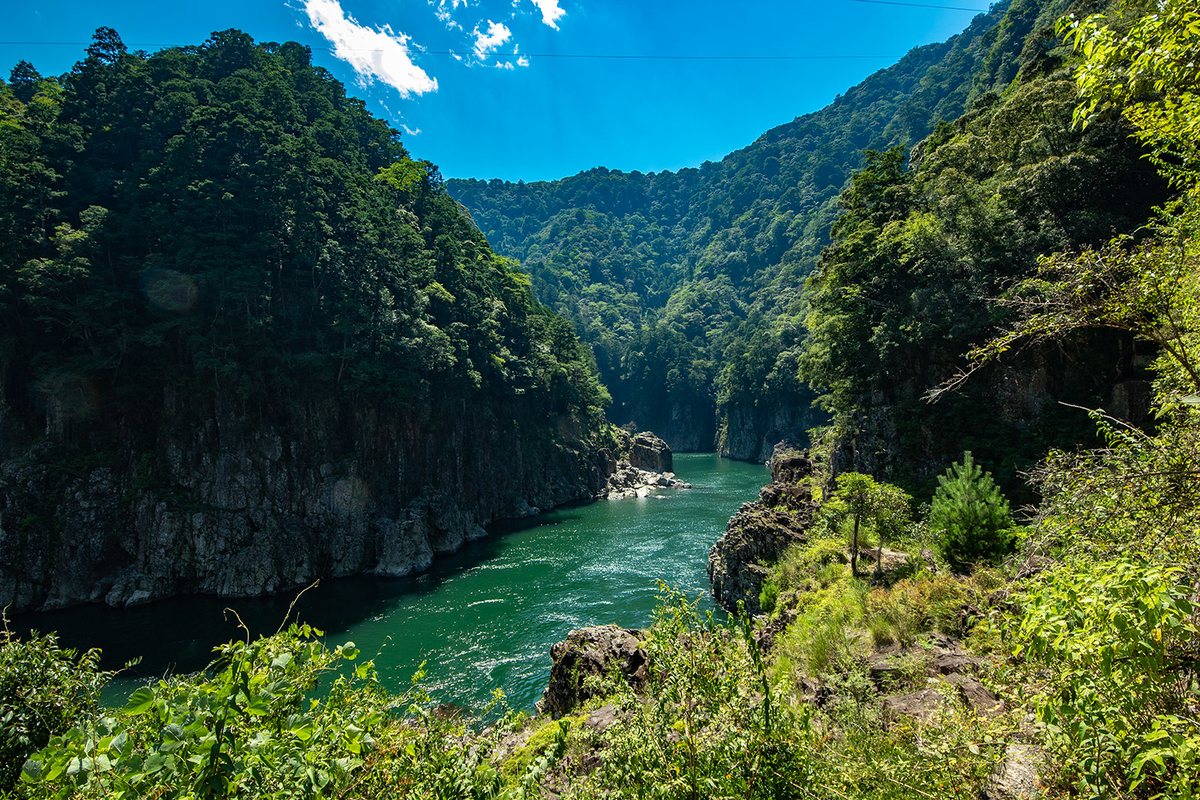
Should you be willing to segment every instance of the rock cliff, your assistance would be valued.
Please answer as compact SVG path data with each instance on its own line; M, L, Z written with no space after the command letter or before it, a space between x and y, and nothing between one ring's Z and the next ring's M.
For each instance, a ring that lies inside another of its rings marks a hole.
M813 473L813 465L806 451L796 451L785 444L776 448L770 463L772 482L761 490L759 501L744 504L729 522L725 534L711 547L707 568L714 598L724 609L734 610L740 600L751 615L759 612L759 595L770 564L777 560L791 543L804 541L817 507L812 498L810 489L801 482Z
M66 417L61 409L46 408L43 431L29 430L0 392L0 603L15 612L101 601L117 607L187 593L250 596L287 591L319 577L371 572L392 577L427 568L435 555L450 552L485 533L483 526L497 519L523 517L558 504L597 496L621 453L615 441L601 442L599 423L565 416L538 426L522 424L522 408L484 408L459 400L453 408L388 409L367 403L328 399L293 400L268 410L247 407L223 397L197 398L166 389L159 398L130 407L95 393L85 414Z
M673 471L673 461L672 450L665 441L649 431L641 431L632 436L627 446L629 451L629 462L631 466L648 472L664 473Z
M769 393L741 394L723 404L719 410L717 449L720 456L763 464L771 458L776 445L782 442L808 442L808 430L828 423L828 414L812 405L816 395L805 387L789 388Z

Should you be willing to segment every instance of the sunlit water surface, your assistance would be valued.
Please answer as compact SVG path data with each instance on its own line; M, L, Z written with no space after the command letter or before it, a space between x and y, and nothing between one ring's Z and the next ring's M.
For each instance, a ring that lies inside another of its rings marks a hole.
M549 647L577 627L608 623L637 628L650 622L660 581L707 600L706 553L741 504L754 499L768 475L763 467L701 454L675 455L675 472L695 488L645 498L598 502L556 510L525 521L493 526L490 536L436 562L428 573L401 579L358 577L324 582L300 598L294 609L299 618L325 631L331 644L353 640L367 657L373 656L383 680L395 690L404 687L422 662L426 663L426 685L436 700L474 708L490 699L493 688L503 688L514 708L531 708L545 687L550 668ZM169 672L194 672L210 661L212 647L238 635L235 620L222 609L233 607L255 634L274 632L295 595L256 600L185 597L122 611L93 606L18 618L17 628L57 629L68 647L102 647L106 666L115 667L138 655L143 661L106 690L105 702L118 703L142 680Z

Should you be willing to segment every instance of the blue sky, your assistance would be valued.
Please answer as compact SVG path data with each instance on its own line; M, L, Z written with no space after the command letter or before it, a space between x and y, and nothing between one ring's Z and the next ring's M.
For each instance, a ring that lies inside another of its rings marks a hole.
M69 71L98 26L113 26L130 46L155 51L160 45L201 43L212 31L238 27L260 41L296 40L314 48L314 62L327 68L376 113L402 131L408 150L439 165L445 176L535 180L560 178L594 166L649 172L699 165L752 142L767 129L819 108L874 71L892 63L914 46L947 39L970 23L971 11L856 0L743 0L737 3L669 0L217 0L165 4L143 0L35 0L6 8L0 56L3 75L22 57L46 75ZM928 0L929 4L985 10L987 0ZM714 59L709 56L801 56L805 59Z

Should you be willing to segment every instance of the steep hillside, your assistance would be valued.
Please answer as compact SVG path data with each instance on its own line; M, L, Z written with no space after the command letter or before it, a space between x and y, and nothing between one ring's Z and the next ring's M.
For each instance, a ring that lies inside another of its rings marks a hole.
M646 175L597 169L551 183L449 180L446 188L465 205L497 251L521 261L541 299L572 320L578 334L593 346L602 378L614 396L612 419L654 428L677 449L708 449L719 438L721 452L741 458L763 459L777 440L798 435L822 418L808 407L813 397L796 379L796 349L802 337L802 281L812 272L838 210L838 198L852 171L863 165L862 151L918 142L942 121L958 119L979 98L1012 82L1022 65L1040 60L1055 44L1050 25L1067 4L1061 0L1019 0L978 16L962 34L944 43L914 49L897 64L875 74L825 108L767 132L752 145L700 168Z
M940 127L907 156L900 148L872 155L841 198L842 213L806 291L808 333L798 358L801 377L822 393L821 404L834 414L835 469L869 472L928 496L944 467L969 449L1021 501L1033 501L1022 478L1051 447L1070 448L1092 439L1093 423L1077 406L1102 409L1138 426L1148 421L1150 386L1147 368L1156 349L1144 339L1098 327L1047 345L1007 354L933 405L926 395L966 367L966 352L995 335L1021 294L1013 286L1038 274L1039 256L1102 246L1112 237L1141 229L1153 206L1168 200L1167 184L1146 158L1127 121L1109 114L1082 129L1071 122L1078 101L1072 64L1064 47L1023 63L1018 76L1003 92L981 95L968 115Z
M0 514L0 603L18 610L102 599L117 604L191 591L243 596L283 590L315 578L363 571L402 574L482 533L481 524L598 493L613 459L602 410L607 401L588 354L563 320L531 298L527 279L497 257L444 190L435 167L409 158L395 131L371 116L295 44L256 44L240 31L219 32L201 46L168 49L150 56L128 52L113 30L101 29L84 60L60 80L43 79L26 63L0 91Z

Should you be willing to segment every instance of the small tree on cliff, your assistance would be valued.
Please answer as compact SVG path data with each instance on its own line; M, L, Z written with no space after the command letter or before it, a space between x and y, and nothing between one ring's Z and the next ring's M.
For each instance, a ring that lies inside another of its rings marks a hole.
M943 554L955 570L962 571L978 562L993 559L1008 551L1011 546L1011 537L1008 533L1011 523L1009 504L993 481L991 475L974 463L971 452L966 451L962 463L953 464L944 476L938 478L939 486L933 498L929 518L930 528L938 534Z
M893 485L877 483L871 476L850 471L837 476L837 499L844 503L845 513L852 519L851 554L851 573L857 575L857 562L861 530L864 525L871 525L878 536L876 575L881 573L882 546L885 536L894 537L908 520L911 497Z
M878 542L874 575L875 579L882 577L882 551L885 539L894 541L904 530L911 521L911 513L912 497L898 487L890 484L878 484L873 500L873 520Z

